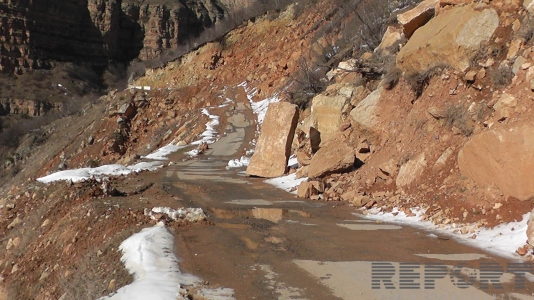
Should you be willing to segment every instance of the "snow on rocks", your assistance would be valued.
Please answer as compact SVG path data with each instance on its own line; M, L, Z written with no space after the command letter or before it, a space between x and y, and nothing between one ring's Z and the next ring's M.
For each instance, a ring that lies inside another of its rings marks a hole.
M164 165L160 162L143 162L130 166L125 166L117 164L105 165L94 168L84 168L60 171L37 179L37 181L44 183L49 183L62 180L76 182L92 178L96 178L98 179L107 176L127 175L134 172L149 171L156 170Z
M383 212L378 208L374 208L369 210L364 214L355 213L355 215L368 219L407 225L427 230L445 234L467 245L482 249L496 255L512 259L519 259L520 257L516 252L517 249L525 245L526 239L527 222L530 216L530 212L524 215L521 221L506 223L501 224L493 228L479 228L474 224L470 225L466 224L450 224L437 226L430 221L423 221L422 218L426 210L418 208L411 208L412 213L408 215L403 211L395 208L390 212ZM473 228L473 232L469 231L462 235L461 229L467 227Z
M126 269L134 276L134 282L119 289L117 292L105 297L99 298L99 300L143 300L150 299L165 300L188 299L188 292L186 288L192 288L201 287L202 280L196 276L182 273L178 265L179 259L174 255L173 248L173 237L161 222L156 225L156 226L144 229L138 233L134 234L120 244L119 248L123 254L121 259L125 265ZM230 300L234 298L232 289L214 289L200 288L206 295L210 295L210 299Z
M144 211L144 214L152 219L157 220L161 219L164 215L173 220L174 221L179 221L198 222L206 220L206 216L201 208L180 208L176 210L168 207L155 207L151 209L146 208Z

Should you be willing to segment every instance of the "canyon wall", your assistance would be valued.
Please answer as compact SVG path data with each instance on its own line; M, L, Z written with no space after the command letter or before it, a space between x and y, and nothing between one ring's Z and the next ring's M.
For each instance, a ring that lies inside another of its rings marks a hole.
M32 100L10 99L0 99L0 116L5 115L12 114L25 115L33 117L40 116L50 111L61 111L63 108L63 102L44 102Z
M54 61L84 62L96 66L105 67L110 60L127 62L138 57L144 59L157 57L163 49L174 48L191 36L195 36L225 16L225 6L217 0L132 1L110 0L49 0L45 1L25 0L0 0L0 71L22 73L27 70L52 67Z

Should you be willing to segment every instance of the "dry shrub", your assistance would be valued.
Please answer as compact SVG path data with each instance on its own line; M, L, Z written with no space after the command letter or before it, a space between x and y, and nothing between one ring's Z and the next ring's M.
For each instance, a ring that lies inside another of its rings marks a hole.
M494 85L496 88L500 88L508 86L512 81L514 75L512 70L510 66L504 65L502 65L497 68L493 70L492 71L491 75L492 81Z
M396 64L390 64L387 68L383 80L384 87L386 90L390 90L394 88L398 83L400 79L402 76L402 72L398 67L397 69Z
M457 128L461 131L464 136L469 136L473 133L474 129L474 125L470 118L468 113L467 108L462 105L451 105L446 109L445 113L444 122L446 126L453 126Z
M298 108L304 109L309 106L313 96L323 91L326 86L325 74L327 69L319 67L310 60L302 59L299 60L299 70L295 80L294 88L289 92L290 98L290 102L300 107Z
M417 98L419 98L429 83L431 78L442 73L448 66L443 65L439 65L431 68L421 73L414 73L406 76L406 81L411 88Z
M521 27L518 31L516 35L521 38L525 39L525 44L529 44L532 40L534 36L534 18L530 14L526 14L526 15L521 22Z

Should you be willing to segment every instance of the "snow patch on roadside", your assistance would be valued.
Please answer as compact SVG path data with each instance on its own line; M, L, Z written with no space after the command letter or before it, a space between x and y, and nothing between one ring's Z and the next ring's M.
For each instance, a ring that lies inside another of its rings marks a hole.
M253 101L253 97L257 94L257 88L248 88L246 80L238 85L244 88L254 113L257 115L257 122L259 127L263 123L269 104L274 103L280 101L278 92L272 96L263 100L257 102Z
M142 158L154 160L168 160L167 156L170 154L186 147L187 146L179 146L171 143L161 148L160 148L154 152L146 156L142 157Z
M245 167L249 165L250 161L250 157L243 156L239 159L233 159L229 161L227 166L226 169L236 168Z
M134 300L155 299L164 300L187 299L179 294L181 285L192 285L200 282L200 279L192 275L182 273L178 266L178 260L173 253L173 237L163 225L159 224L153 227L143 229L142 231L131 236L122 243L119 248L123 253L121 260L123 261L127 270L134 275L134 282L120 289L114 294L110 296L98 299L103 300L107 299L112 300Z
M134 275L134 282L121 288L115 293L105 297L99 298L99 300L143 300L150 299L165 300L188 299L187 294L183 287L194 287L202 284L202 280L196 276L182 273L178 266L179 259L173 254L173 237L161 222L156 226L144 229L138 233L137 232L121 243L119 248L123 253L121 260L123 261L127 270ZM229 289L210 289L204 288L199 291L211 296L209 299L231 300L236 298L233 297L233 290Z
M269 179L264 181L265 183L270 184L276 187L277 188L282 189L286 191L296 195L297 191L296 190L292 191L291 190L299 186L302 182L307 180L308 178L307 177L303 178L297 179L295 173L292 174L280 177Z
M94 168L84 168L60 171L37 179L37 181L44 183L49 183L62 180L76 182L89 179L93 177L96 178L101 178L107 176L111 176L126 175L134 172L149 171L156 170L164 165L160 162L143 162L130 166L125 166L117 164L105 165Z
M292 157L291 155L288 161L288 167L291 167L296 169L298 166L298 161L296 157L296 155L292 155Z
M291 190L299 186L301 182L305 181L309 178L306 177L297 179L295 173L284 176L270 179L264 181L264 182L272 185L280 189L282 189L293 194L297 194L297 190L291 191ZM288 161L288 167L296 168L298 166L298 162L296 156L292 155Z
M527 235L526 237L527 222L531 213L524 214L521 221L506 223L501 224L493 228L481 228L475 229L475 225L456 224L446 225L442 229L429 221L421 221L421 215L426 211L417 207L410 209L416 216L407 216L404 212L394 208L392 212L383 212L378 208L373 208L366 214L355 213L357 216L368 219L407 225L431 231L445 234L464 244L481 249L502 257L513 259L520 259L519 255L514 252L519 248L526 244ZM453 232L465 226L473 228L475 231L476 238L472 238L473 234L465 235Z
M301 178L297 179L295 173L284 176L265 180L264 182L272 185L277 188L282 189L286 191L296 195L297 191L296 189L300 184L308 179L308 177ZM292 155L289 159L288 162L288 167L292 167L294 168L298 167L298 162L296 156Z
M199 145L204 142L209 144L213 143L218 136L218 134L216 130L215 131L215 126L219 125L219 116L209 114L208 110L206 108L202 108L202 113L207 116L208 116L211 121L206 124L206 129L201 135L201 139L190 144L193 145Z
M254 102L249 99L251 102L251 106L253 110L253 112L257 115L258 123L261 126L263 123L269 104L277 102L279 102L279 99L277 94L273 95L273 96L257 102Z

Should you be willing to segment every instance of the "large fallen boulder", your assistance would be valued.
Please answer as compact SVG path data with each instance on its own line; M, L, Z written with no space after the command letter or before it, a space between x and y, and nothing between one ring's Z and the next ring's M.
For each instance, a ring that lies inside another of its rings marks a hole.
M453 8L433 18L424 26L418 29L400 51L397 57L397 66L403 71L409 74L420 74L436 66L446 65L464 71L469 67L472 59L480 49L481 43L488 41L499 25L499 16L495 10L483 4L471 4Z
M331 97L323 95L318 95L312 99L311 116L317 126L316 129L320 132L321 143L325 143L335 135L339 130L340 125L343 121L343 109L349 101L345 96L341 96Z
M372 129L378 125L378 105L383 89L379 88L370 94L358 103L355 106L350 113L351 117L358 123L363 126Z
M511 196L521 200L527 200L534 196L534 182L532 178L534 166L534 123L525 123L520 125L510 126L495 129L478 134L472 137L464 146L460 151L458 155L458 163L461 173L465 176L473 180L482 186L496 185L505 196Z
M354 165L356 159L353 150L339 134L326 143L317 152L313 157L308 168L308 178L320 178L330 174L346 171L351 169Z
M298 110L296 105L284 102L270 104L267 111L261 130L261 133L254 152L246 171L247 175L271 178L281 176L286 172L287 164L291 150L291 146L298 120Z
M437 4L440 0L425 0L418 5L414 8L404 13L397 16L397 19L402 26L406 38L410 38L415 31L422 26L426 24L429 20L433 18L435 14L435 9Z

